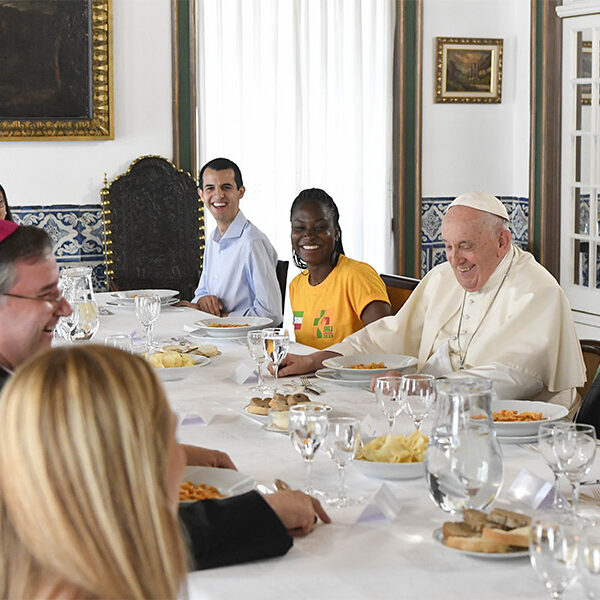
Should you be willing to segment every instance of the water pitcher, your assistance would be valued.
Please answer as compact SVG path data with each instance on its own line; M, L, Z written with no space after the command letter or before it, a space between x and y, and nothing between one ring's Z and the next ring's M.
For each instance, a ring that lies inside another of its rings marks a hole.
M495 498L502 484L503 472L503 462L502 453L494 431L491 408L492 382L484 378L466 377L440 380L436 383L437 407L425 461L426 475L430 495L442 510L453 513L465 508L481 509L489 505Z

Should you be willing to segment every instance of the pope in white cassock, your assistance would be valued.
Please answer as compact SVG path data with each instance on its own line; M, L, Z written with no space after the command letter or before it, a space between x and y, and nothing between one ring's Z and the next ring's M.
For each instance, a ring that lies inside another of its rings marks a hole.
M427 274L397 314L376 321L327 350L304 356L289 355L279 372L281 376L310 371L321 367L323 360L331 356L361 353L396 353L418 357L418 370L435 375L450 377L473 375L492 379L499 398L549 400L570 406L575 395L573 389L585 382L585 369L568 301L555 279L528 253L512 245L507 212L500 200L486 192L471 192L457 197L451 204L443 220L442 231L448 262L438 265Z

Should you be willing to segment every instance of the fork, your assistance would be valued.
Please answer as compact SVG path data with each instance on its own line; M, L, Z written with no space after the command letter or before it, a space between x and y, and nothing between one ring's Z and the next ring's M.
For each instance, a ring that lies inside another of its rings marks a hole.
M311 382L307 376L301 376L300 381L302 384L307 390L312 391L316 394L319 395L325 392L326 391L322 388L321 388L312 382Z

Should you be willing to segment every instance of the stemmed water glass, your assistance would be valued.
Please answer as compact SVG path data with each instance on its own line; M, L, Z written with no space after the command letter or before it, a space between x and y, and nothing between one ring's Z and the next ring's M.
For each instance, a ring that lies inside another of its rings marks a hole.
M389 432L392 433L395 423L395 419L402 411L404 405L401 396L401 389L402 377L396 376L385 376L376 378L375 385L375 392L376 398L388 420L389 426Z
M247 332L247 345L250 355L257 364L258 370L258 378L257 385L249 389L260 394L270 392L268 386L264 385L262 370L262 366L267 358L262 330L256 330Z
M287 329L281 328L271 328L263 330L263 341L266 354L273 364L274 377L275 381L275 392L277 388L278 372L279 366L288 353L290 342Z
M328 454L338 466L339 480L339 488L337 496L332 497L327 499L327 503L331 504L337 507L343 507L359 503L361 499L354 499L349 497L347 488L345 484L345 468L347 464L353 460L360 444L360 425L358 419L347 417L333 418L329 420L329 427L326 440Z
M590 600L600 600L600 528L597 523L589 523L590 526L585 528L581 535L580 546L580 560L581 584L587 596Z
M161 300L159 295L139 295L135 297L135 313L137 318L145 329L145 349L147 356L151 353L154 346L152 332L154 322L158 319L161 309Z
M429 413L435 399L435 380L434 376L425 374L410 374L402 376L401 381L401 396L402 400L414 422L417 431L419 431L422 423Z
M574 583L577 578L578 555L579 549L579 531L574 519L569 513L553 511L538 515L532 522L529 548L531 564L554 600L560 600L566 590Z
M319 491L314 489L312 485L312 461L316 452L324 442L327 435L328 429L327 406L316 403L300 404L289 408L289 430L292 443L296 451L303 457L305 464L305 481L304 492L310 495L323 494Z
M596 434L594 426L580 423L565 423L556 429L554 436L554 451L560 471L570 482L572 490L572 496L571 507L574 514L577 510L579 498L579 488L581 480L591 469L596 449Z
M558 486L560 471L556 454L554 450L555 436L557 429L566 424L560 423L541 423L538 430L538 449L554 476L554 494L552 507L557 510L563 507L562 504Z

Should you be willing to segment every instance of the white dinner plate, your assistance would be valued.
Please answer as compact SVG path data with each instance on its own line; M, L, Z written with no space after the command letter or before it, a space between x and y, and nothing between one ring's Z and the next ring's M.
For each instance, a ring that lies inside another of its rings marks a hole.
M533 435L523 436L503 436L497 435L497 439L500 443L505 444L518 444L533 443L537 443L538 439L537 433Z
M112 309L115 309L131 311L135 310L135 303L123 301L123 300L114 299L104 301L104 305L105 304ZM177 298L172 298L164 302L161 302L161 307L164 308L175 304L180 300Z
M394 370L404 372L413 367L417 364L417 359L411 356L392 354L354 354L354 355L331 357L323 361L323 365L328 368L338 372L347 379L351 379L364 380L367 373L369 377L369 381L374 376L383 374L390 370ZM351 367L358 364L369 364L372 363L382 363L386 366L384 368L364 369L356 369Z
M140 289L138 290L130 290L114 292L110 294L111 298L118 302L126 304L135 304L135 297L140 296L149 296L156 295L160 296L161 303L164 304L175 297L179 295L179 291L166 289Z
M160 368L154 368L155 372L162 381L169 382L182 380L194 372L199 367L205 366L211 363L210 358L198 355L193 355L194 365L186 367Z
M327 369L320 369L315 372L316 377L326 381L334 382L343 385L355 387L356 386L366 386L369 390L370 388L371 377L360 379L349 379L339 372L333 369L325 368Z
M457 552L466 555L478 558L494 560L502 560L526 557L530 556L528 549L519 550L503 553L491 553L475 552L453 548L446 545L443 534L443 528L437 528L433 533L433 538L450 551Z
M196 321L193 325L197 328L196 331L202 331L206 335L212 337L239 337L249 331L263 328L272 323L271 319L263 317L246 316L244 317L214 317L203 319ZM225 327L214 327L213 324L223 325Z
M254 489L256 481L252 477L231 469L218 468L199 466L187 466L184 470L182 482L190 481L195 485L204 484L215 487L223 495L229 497L239 495L245 493ZM191 501L185 501L184 505Z
M541 412L543 419L539 421L511 422L495 422L494 427L499 438L507 436L536 436L541 423L549 422L559 420L566 417L568 413L567 408L559 405L545 402L541 402L522 400L494 400L492 403L492 411L499 411L505 409L509 410Z

